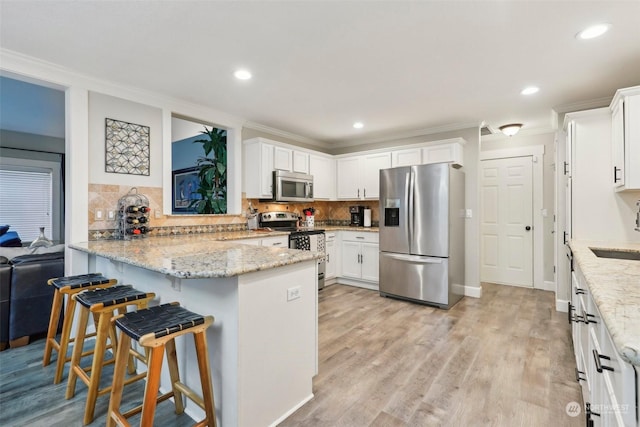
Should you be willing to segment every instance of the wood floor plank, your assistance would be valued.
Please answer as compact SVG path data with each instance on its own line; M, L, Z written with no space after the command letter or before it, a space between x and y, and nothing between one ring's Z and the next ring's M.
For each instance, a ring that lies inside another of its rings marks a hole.
M465 298L449 311L378 296L376 292L339 285L328 286L319 295L320 313L319 329L320 355L319 375L314 380L315 398L283 422L281 426L373 426L550 425L578 426L585 417L570 418L563 409L571 401L581 402L579 386L572 378L574 365L569 326L563 314L555 312L555 298L551 292L483 283L483 295L481 299ZM524 417L522 411L530 411L531 419Z

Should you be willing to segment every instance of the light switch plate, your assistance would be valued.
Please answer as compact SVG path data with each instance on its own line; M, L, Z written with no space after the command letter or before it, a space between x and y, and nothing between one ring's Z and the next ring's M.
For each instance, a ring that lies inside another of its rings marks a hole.
M155 209L154 212L154 216L157 220L158 219L162 218L162 213L160 209Z
M291 301L300 298L301 290L300 286L295 286L297 287L288 288L287 291L287 301Z
M104 211L101 209L96 209L95 211L95 215L94 217L95 221L100 221L104 220Z
M115 211L113 210L109 210L107 216L108 220L115 220Z

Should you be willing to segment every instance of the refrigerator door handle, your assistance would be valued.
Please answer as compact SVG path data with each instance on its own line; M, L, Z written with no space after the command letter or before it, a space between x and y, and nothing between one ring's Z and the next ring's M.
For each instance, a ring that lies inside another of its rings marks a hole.
M420 256L399 254L381 253L381 255L387 257L398 260L403 261L407 261L420 263L427 264L440 264L444 261L440 258L436 258Z
M407 236L410 243L409 248L411 252L413 248L411 244L414 233L414 196L415 178L415 174L412 169L408 175L409 180L408 191L408 206L407 225L408 223L407 232Z

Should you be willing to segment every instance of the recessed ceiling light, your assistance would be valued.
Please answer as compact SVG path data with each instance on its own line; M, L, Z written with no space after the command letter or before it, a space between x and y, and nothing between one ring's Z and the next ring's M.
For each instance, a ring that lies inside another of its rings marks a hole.
M240 80L247 80L252 78L252 74L248 71L244 69L240 69L236 71L235 70L234 75L235 77Z
M609 30L610 26L609 24L598 24L589 27L583 30L576 35L577 38L582 39L592 39L601 36Z
M524 95L531 95L537 93L539 90L539 88L535 86L529 86L531 87L527 87L521 91L521 94Z
M353 125L354 128L359 129L363 128L364 126L365 125L361 122L355 122Z

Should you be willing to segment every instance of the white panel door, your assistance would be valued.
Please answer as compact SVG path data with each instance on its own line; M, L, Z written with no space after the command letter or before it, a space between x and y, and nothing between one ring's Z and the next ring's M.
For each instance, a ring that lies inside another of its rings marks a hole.
M361 243L356 242L351 242L347 241L342 243L341 258L342 256L342 270L340 276L351 278L361 279L362 272L360 260Z
M386 169L391 167L391 155L390 151L385 153L380 153L365 155L362 158L362 182L361 197L367 199L377 199L379 196L379 171L382 169Z
M482 161L481 172L481 281L529 287L533 287L533 239L532 224L533 220L532 209L532 156L489 160Z
M337 199L350 199L352 200L360 198L360 157L354 156L355 157L341 158L337 160Z

